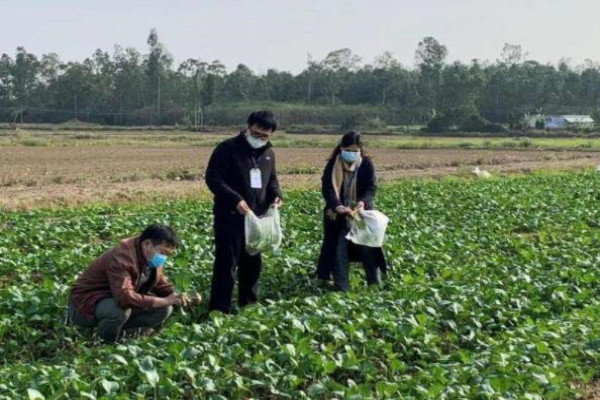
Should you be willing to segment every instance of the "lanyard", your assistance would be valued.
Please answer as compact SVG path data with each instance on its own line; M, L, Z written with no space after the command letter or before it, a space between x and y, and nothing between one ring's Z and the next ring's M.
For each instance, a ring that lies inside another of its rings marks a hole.
M254 166L254 168L259 169L259 164L264 154L264 151L259 157L255 157L253 153L252 157Z

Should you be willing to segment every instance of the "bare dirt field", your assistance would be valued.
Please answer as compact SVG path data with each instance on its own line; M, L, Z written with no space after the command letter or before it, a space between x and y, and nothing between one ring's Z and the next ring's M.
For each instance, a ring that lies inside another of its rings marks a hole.
M116 203L189 197L209 196L202 180L204 169L213 147L170 146L162 148L139 146L77 146L43 147L7 146L0 148L0 208L7 210L36 207L72 205L103 202ZM495 174L502 174L543 170L572 170L592 167L600 163L600 153L591 151L495 150L439 149L416 149L372 148L369 153L374 159L381 181L420 177L433 178L449 175L469 176L473 167L477 165ZM318 187L321 171L330 152L329 148L275 148L281 184L287 189Z

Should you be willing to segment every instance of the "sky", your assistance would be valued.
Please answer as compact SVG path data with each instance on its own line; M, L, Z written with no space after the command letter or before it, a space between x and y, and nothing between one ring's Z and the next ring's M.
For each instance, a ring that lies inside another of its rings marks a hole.
M328 0L106 0L0 0L0 52L14 55L18 45L37 55L54 52L64 61L82 61L99 48L112 54L115 44L147 52L146 39L151 28L156 28L161 42L165 45L177 64L189 58L197 58L205 61L220 60L230 72L241 62L260 74L271 68L297 73L305 68L308 54L320 61L331 51L347 47L362 58L363 63L373 63L374 58L386 51L392 52L404 66L413 67L415 49L422 38L431 35L448 48L447 61L468 62L473 59L493 62L499 58L504 43L520 44L530 59L554 64L565 57L573 67L582 64L585 59L600 60L600 0Z

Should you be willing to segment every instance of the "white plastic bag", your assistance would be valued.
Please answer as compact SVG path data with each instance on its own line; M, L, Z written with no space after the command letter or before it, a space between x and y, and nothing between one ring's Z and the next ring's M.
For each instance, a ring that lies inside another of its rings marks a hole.
M282 233L280 221L280 213L278 209L271 207L263 217L257 217L251 210L245 217L245 243L246 251L251 255L256 255L263 252L274 252L280 247L282 239Z
M351 223L351 227L350 231L346 236L346 238L356 244L371 247L382 247L384 240L386 230L389 222L389 218L381 212L374 210L360 210L357 216Z
M488 179L492 177L492 176L489 172L484 170L480 170L478 166L473 170L473 172L478 178L483 179Z

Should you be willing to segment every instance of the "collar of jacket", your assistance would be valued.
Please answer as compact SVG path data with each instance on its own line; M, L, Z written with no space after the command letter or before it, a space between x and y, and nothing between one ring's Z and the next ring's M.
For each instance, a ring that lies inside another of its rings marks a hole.
M136 258L138 261L138 269L140 273L141 274L142 274L146 267L147 261L146 257L144 254L141 244L141 238L142 237L138 236L134 238L134 246L136 254Z
M140 279L145 270L149 268L147 265L148 260L144 254L141 244L140 236L134 237L134 245L136 254L136 258L138 261L138 268ZM148 282L151 284L163 275L162 268L157 268L155 269L150 269L150 278ZM136 290L142 288L136 287Z
M255 149L251 147L246 138L246 129L242 129L244 130L241 130L237 138L238 141L242 147L248 151L253 154L256 153L261 154L268 149L272 147L270 140L268 141L266 145L258 149Z

